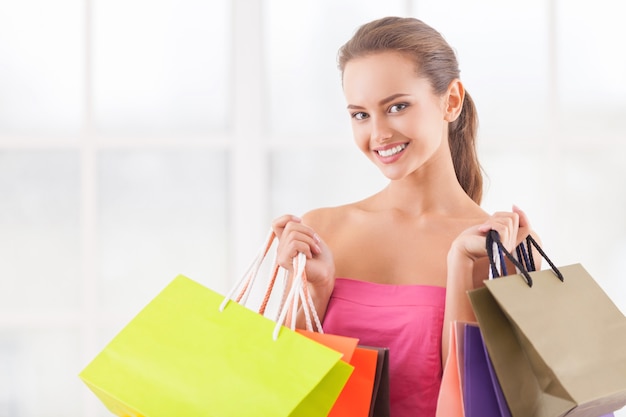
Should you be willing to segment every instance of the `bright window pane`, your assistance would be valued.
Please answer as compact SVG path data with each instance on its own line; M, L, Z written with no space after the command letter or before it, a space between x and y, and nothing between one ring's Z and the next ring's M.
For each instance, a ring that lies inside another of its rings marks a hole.
M544 236L553 233L554 225L551 221L557 214L557 208L553 203L558 191L555 189L553 156L543 150L531 149L522 149L512 152L508 149L502 149L485 147L479 150L479 156L483 171L483 196L482 207L489 213L494 213L498 211L511 211L513 205L517 205L527 213L531 220L534 228Z
M559 198L555 202L561 213L566 212L573 222L561 222L564 247L570 246L569 251L563 251L563 258L568 257L570 263L577 262L576 258L595 260L596 266L603 270L615 261L610 256L616 249L615 243L623 241L626 234L626 220L623 215L626 210L626 169L623 162L623 152L615 152L614 148L599 148L579 152L571 150L562 152L558 159L559 163L555 167L555 172L567 173L567 175L558 175L557 187ZM598 281L622 280L621 275L606 275L598 277ZM588 246L584 252L579 249L580 246Z
M382 189L389 182L366 157L355 148L349 148L328 150L320 149L308 149L276 151L271 154L271 212L273 216L289 213L299 215L317 207L341 205L362 199Z
M99 159L100 265L101 275L99 296L105 310L119 312L136 312L178 274L183 274L221 292L225 290L228 247L227 230L227 195L226 154L222 152L170 150L166 151L108 151L101 154Z
M81 267L80 254L80 176L79 153L75 151L16 151L12 152L0 152L0 278L0 315L9 313L62 312L74 311L80 304L81 285L80 274Z
M84 55L83 0L21 0L0 2L0 134L28 134L44 132L48 134L71 133L77 132L82 122Z
M39 417L59 417L83 415L81 398L86 388L77 375L83 365L79 362L81 359L79 338L76 331L58 329L30 329L24 330L0 329L0 416Z
M623 122L626 117L626 54L624 44L626 37L626 25L622 22L625 10L623 3L612 0L601 0L591 3L579 0L557 1L558 65L558 81L559 101L564 119L560 127L570 138L581 137L596 140L603 134L615 135L621 144L626 133Z
M223 129L227 123L229 104L230 67L229 63L230 3L225 0L207 2L199 0L94 0L94 103L95 119L98 129L108 132L157 133L176 129L177 133L202 131L208 129Z
M350 37L360 24L387 15L401 15L405 13L405 1L391 0L382 2L342 1L314 1L268 0L266 4L265 21L267 49L267 75L269 82L269 100L270 126L272 131L279 134L298 133L314 134L341 131L349 133L349 120L341 88L340 74L336 63L337 51Z

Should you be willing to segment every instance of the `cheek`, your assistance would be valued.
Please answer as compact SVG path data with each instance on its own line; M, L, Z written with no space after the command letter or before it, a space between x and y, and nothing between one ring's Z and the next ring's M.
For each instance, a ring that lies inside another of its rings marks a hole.
M389 125L389 126L399 138L404 137L412 140L419 141L423 140L424 129L424 125L417 118L409 117L398 118L393 120Z
M396 126L397 130L407 136L415 139L419 139L419 141L431 142L439 139L441 134L441 129L443 125L443 119L438 116L434 111L429 114L422 113L413 117L404 118L401 125Z
M369 154L370 149L369 146L369 141L364 138L363 136L359 136L359 137L355 136L354 138L354 142L359 150L365 154Z
M353 122L352 129L353 135L353 139L356 145L361 149L365 148L369 149L369 140L370 136L368 132L362 125Z

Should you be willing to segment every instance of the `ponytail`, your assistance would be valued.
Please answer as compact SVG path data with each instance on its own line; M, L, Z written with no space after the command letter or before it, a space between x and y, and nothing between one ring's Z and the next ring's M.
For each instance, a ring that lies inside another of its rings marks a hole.
M470 96L466 90L461 112L455 121L449 124L448 133L449 145L457 179L464 190L476 203L480 204L482 197L483 185L482 170L478 160L475 143L478 125L478 118L476 108L474 103Z

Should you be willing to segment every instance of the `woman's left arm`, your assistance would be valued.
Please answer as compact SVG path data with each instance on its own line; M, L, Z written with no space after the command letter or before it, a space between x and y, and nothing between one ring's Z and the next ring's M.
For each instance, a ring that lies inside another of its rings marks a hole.
M476 320L467 292L481 285L483 280L487 279L486 244L486 234L491 230L497 231L505 248L511 251L530 234L537 239L524 212L515 206L511 212L498 212L488 218L484 223L471 227L460 234L453 242L447 256L447 274L446 297L442 338L442 362L445 367L449 346L450 326L454 321L469 322L475 322Z

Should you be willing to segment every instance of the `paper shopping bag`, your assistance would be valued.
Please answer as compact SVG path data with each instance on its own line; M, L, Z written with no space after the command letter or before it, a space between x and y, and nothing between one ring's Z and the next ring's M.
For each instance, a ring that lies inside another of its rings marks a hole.
M483 342L479 328L476 323L469 323L454 321L450 327L450 336L448 360L444 369L438 401L437 412L437 417L511 417L507 407L498 382L494 375L490 371L490 363Z
M560 417L597 416L617 410L626 405L626 318L580 263L557 268L564 281L558 279L554 270L530 272L522 270L517 274L486 281L486 287L469 292L469 296L481 329L485 343L513 417Z
M352 370L351 366L341 360L342 354L283 327L275 341L272 336L276 323L235 302L229 302L222 312L219 307L224 297L182 275L176 278L133 319L87 366L79 375L112 412L119 416L168 417L177 416L193 417L288 416L326 416L345 384Z
M329 414L328 417L368 417L370 413L370 409L372 405L372 399L378 353L376 350L361 347L357 347L349 363L354 366L354 370Z
M370 413L378 356L378 350L358 346L358 339L354 338L304 330L297 330L297 332L344 354L342 359L354 367L353 371L327 417L368 417Z
M361 346L361 347L375 350L377 354L376 372L375 376L369 417L390 417L390 403L389 380L389 348L374 347L366 346Z
M505 400L498 380L495 374L491 371L492 365L483 341L480 329L476 324L468 323L462 323L463 336L463 373L462 395L465 413L465 417L512 417Z
M449 340L447 360L443 371L438 400L436 414L437 417L463 417L464 413L462 395L462 388L459 361L457 336L458 330L457 322L453 322L449 330L450 335Z

